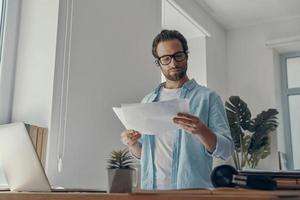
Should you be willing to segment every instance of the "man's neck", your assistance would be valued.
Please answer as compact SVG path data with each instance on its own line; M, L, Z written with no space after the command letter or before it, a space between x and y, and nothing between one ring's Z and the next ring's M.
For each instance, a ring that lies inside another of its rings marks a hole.
M167 78L165 85L164 86L164 87L170 89L181 88L184 83L190 80L189 79L186 75L183 77L183 78L177 81L168 80Z

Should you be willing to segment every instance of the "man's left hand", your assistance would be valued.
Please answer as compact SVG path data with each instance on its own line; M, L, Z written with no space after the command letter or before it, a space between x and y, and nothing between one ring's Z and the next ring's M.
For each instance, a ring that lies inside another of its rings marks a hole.
M173 118L174 123L177 124L185 130L190 133L195 134L200 134L203 129L203 126L205 126L198 117L185 113L178 113L176 117Z
M174 123L177 124L189 133L196 135L196 136L204 145L207 150L211 153L215 151L217 140L216 136L198 117L185 113L178 113L176 117L173 118Z

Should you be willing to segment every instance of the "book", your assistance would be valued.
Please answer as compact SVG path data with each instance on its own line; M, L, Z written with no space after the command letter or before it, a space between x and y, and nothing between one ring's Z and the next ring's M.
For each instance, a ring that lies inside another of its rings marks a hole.
M298 170L268 170L250 169L243 169L245 170L240 170L238 171L239 175L260 175L269 176L275 178L296 178L300 179L300 171Z

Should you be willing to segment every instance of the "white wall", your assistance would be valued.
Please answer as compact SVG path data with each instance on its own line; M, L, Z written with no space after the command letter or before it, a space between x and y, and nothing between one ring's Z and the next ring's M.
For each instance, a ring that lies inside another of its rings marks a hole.
M140 102L142 98L160 83L160 70L154 65L151 53L152 38L161 30L161 2L157 0L132 0L128 1L110 0L102 1L94 0L78 1L61 1L59 22L53 105L52 119L48 158L47 172L53 185L75 188L83 188L106 189L107 184L106 163L110 151L126 147L120 143L120 133L125 129L112 111L112 106L120 106L121 103ZM62 159L61 171L58 170L58 159L61 155ZM68 36L65 41L65 32ZM67 16L71 17L65 22ZM66 54L66 59L62 56Z
M206 54L206 41L205 37L197 37L195 38L187 38L187 40L189 48L190 53L189 54L188 65L188 69L187 74L189 78L194 78L200 85L207 86L207 75Z
M278 83L280 82L279 72L277 68L279 67L278 54L273 52L273 49L267 48L265 45L267 41L286 38L294 36L300 35L300 18L296 18L288 20L272 22L268 24L264 24L256 26L228 31L227 40L228 74L228 95L237 95L247 102L252 112L252 115L255 116L263 110L270 108L277 108L280 113L281 108L279 96L280 96ZM276 136L272 138L272 155L260 163L259 168L278 168L277 153ZM284 150L284 137L281 126L278 130L279 137L278 135L279 150ZM282 126L281 116L279 116L280 122Z
M18 45L16 71L15 78L15 85L13 98L12 121L20 121L44 127L49 127L52 101L53 83L55 56L58 12L58 0L27 0L22 3L20 21L19 43Z
M6 187L7 185L7 181L4 174L1 164L0 162L0 189L2 187Z

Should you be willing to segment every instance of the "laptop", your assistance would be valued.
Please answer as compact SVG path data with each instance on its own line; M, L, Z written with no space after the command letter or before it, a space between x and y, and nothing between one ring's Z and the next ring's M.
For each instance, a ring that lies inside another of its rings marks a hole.
M25 127L24 123L11 123L13 124L0 125L0 160L10 191L19 191L42 192L49 192L51 191L60 192L107 192L102 190L71 189L57 188L51 188L51 187L45 172L36 152L29 135Z

